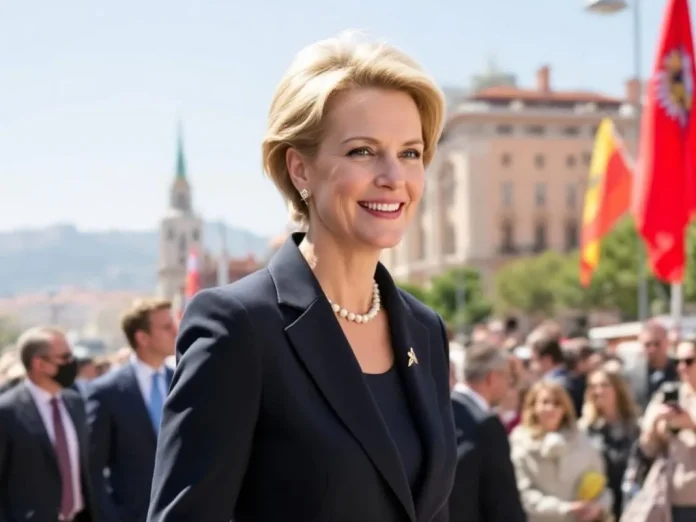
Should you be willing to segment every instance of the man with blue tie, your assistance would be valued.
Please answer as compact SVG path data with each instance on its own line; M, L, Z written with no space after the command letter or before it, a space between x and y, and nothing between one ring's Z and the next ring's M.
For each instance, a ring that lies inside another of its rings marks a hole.
M171 305L168 301L156 299L143 299L135 302L122 318L122 329L134 352L128 362L121 367L95 380L90 388L87 405L90 429L91 463L100 522L144 522L147 514L155 456L156 442L165 398L174 372L164 362L174 351L176 328L171 312Z

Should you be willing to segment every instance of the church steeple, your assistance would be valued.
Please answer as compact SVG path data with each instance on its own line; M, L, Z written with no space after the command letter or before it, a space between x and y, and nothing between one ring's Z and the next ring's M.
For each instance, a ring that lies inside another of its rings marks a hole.
M191 195L191 191L187 175L183 138L182 126L179 122L177 130L177 145L176 158L175 177L170 192L170 207L177 210L187 213L192 212Z
M186 168L186 164L183 141L183 135L181 123L180 121L178 125L177 140L177 151L176 174L176 180L186 180L187 175Z

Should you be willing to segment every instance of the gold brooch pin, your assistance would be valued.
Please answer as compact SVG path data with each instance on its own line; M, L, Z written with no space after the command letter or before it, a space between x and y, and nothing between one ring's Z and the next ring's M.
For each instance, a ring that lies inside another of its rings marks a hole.
M408 367L410 367L414 364L418 364L418 360L414 351L411 347L408 353Z

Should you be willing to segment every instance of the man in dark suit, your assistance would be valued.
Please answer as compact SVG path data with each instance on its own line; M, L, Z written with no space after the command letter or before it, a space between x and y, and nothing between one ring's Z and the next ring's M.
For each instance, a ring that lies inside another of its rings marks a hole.
M27 373L25 380L0 397L0 522L13 522L23 520L42 522L68 521L96 522L88 462L88 438L84 402L77 392L70 389L76 375L76 364L69 346L64 336L59 330L49 327L36 327L25 332L16 344Z
M510 447L505 429L497 414L490 410L506 395L509 383L509 362L507 353L491 345L483 343L473 345L467 350L464 369L465 385L452 391L452 402L457 440L457 470L449 504L450 512L450 522L523 522L527 519L521 504L513 468L510 458Z
M130 360L121 367L98 378L91 383L88 399L88 414L91 437L91 458L100 522L139 522L145 520L148 509L157 438L164 400L174 372L163 363L173 353L176 331L169 301L154 299L139 300L122 317L122 329L134 352Z
M637 338L642 350L638 356L626 361L626 378L633 395L641 410L645 409L656 391L660 389L665 382L675 382L679 380L676 361L669 354L669 339L667 329L656 320L650 320L644 324Z

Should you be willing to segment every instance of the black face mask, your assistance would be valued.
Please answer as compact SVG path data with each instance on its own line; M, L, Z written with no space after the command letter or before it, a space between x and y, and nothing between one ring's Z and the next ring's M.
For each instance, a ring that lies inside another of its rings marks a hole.
M70 387L75 381L78 371L77 361L73 359L73 360L57 366L57 370L56 374L52 376L52 379L63 388Z

